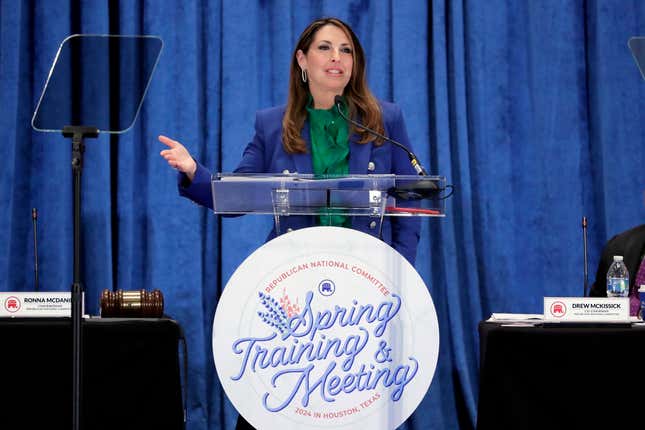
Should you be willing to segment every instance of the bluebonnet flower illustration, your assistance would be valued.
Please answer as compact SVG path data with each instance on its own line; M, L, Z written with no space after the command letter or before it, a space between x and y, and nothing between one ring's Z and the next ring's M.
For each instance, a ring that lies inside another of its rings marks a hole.
M289 330L289 319L284 310L274 298L269 295L262 292L258 293L262 305L268 310L265 312L258 312L258 316L268 325L273 328L278 330L283 337Z

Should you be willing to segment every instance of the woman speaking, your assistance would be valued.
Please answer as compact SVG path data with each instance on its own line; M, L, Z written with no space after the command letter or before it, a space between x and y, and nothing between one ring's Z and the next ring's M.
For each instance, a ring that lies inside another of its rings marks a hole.
M322 175L375 174L415 175L405 151L381 140L365 130L349 124L343 117L344 115L410 148L405 124L398 106L377 100L367 86L364 52L355 34L347 24L336 18L324 18L312 22L301 34L291 60L287 104L260 111L256 114L254 139L246 147L235 173L293 173ZM179 171L179 194L212 209L211 173L194 159L182 144L165 136L159 136L159 140L169 147L160 153L170 166ZM415 260L420 226L418 218L402 217L384 217L380 238L402 254L413 265ZM321 225L349 227L378 237L379 229L370 217L330 216L288 216L283 222L286 230ZM237 429L253 428L240 417ZM342 102L335 104L336 96L341 96ZM274 228L267 239L273 238L276 233Z
M244 151L242 159L235 173L292 173L324 175L366 174L415 174L404 150L383 142L367 131L349 124L342 117L334 101L336 96L342 96L341 108L347 116L382 134L410 148L406 127L398 106L377 100L368 88L364 52L355 34L347 24L336 18L324 18L312 22L301 34L291 60L287 105L275 107L260 111L256 114L255 135ZM159 136L159 140L170 148L160 151L168 164L179 171L179 193L202 205L212 208L211 172L193 159L183 144L164 136ZM414 264L420 228L418 218L384 217L380 238L402 254L410 263ZM284 220L285 230L321 225L333 225L353 228L375 236L380 232L370 217L327 217L291 216ZM266 240L275 237L275 228Z

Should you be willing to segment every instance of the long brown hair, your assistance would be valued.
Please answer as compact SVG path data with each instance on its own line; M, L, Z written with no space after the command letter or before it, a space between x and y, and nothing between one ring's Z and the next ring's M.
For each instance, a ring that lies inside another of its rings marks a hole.
M301 80L301 70L298 64L296 53L301 49L306 55L318 30L324 26L330 24L339 28L351 39L353 47L353 63L352 74L343 94L347 102L349 114L352 118L359 117L364 125L382 134L384 130L381 111L377 100L369 89L367 83L364 51L357 37L347 24L336 18L323 18L312 22L302 33L294 50L290 67L289 90L285 114L282 123L282 141L285 151L289 153L306 153L306 144L300 135L307 115L306 110L306 105L308 98L308 84ZM373 136L364 130L351 126L351 133L358 133L361 137L359 143L365 143L375 140Z

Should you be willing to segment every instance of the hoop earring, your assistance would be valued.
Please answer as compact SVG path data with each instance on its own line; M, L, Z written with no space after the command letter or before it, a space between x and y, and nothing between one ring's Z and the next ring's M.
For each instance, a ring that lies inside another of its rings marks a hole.
M308 78L306 69L301 69L301 78L303 83L306 83Z

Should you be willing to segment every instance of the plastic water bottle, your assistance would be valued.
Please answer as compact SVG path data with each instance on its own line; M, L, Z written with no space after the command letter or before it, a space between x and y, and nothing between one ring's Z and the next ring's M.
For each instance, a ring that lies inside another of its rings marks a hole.
M613 261L607 273L607 297L627 297L629 292L629 273L623 261L623 256L614 256Z

